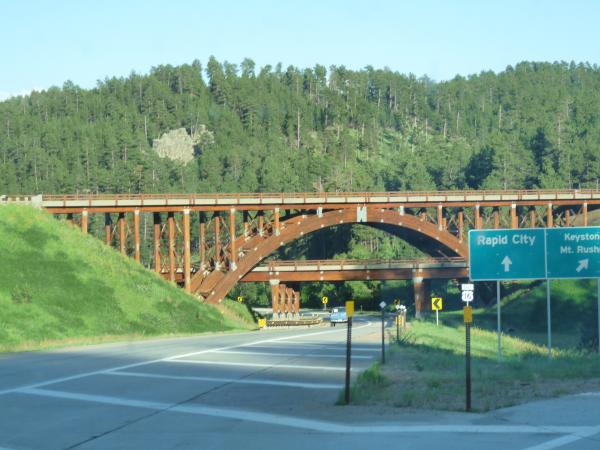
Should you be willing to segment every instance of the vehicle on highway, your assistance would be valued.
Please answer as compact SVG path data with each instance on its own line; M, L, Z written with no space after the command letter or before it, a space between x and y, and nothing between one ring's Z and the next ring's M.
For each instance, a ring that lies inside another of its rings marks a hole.
M331 312L330 315L330 322L331 326L335 326L338 323L345 323L348 321L345 307L334 307Z

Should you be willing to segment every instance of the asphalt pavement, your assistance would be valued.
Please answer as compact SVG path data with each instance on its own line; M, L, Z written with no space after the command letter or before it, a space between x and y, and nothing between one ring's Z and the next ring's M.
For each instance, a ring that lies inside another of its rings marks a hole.
M386 448L427 449L600 449L600 393L592 393L533 403L482 414L455 413L336 405L344 384L346 327L339 326L296 329L283 329L130 342L0 356L0 450L57 449L364 449ZM353 329L353 378L380 357L380 323L358 320Z

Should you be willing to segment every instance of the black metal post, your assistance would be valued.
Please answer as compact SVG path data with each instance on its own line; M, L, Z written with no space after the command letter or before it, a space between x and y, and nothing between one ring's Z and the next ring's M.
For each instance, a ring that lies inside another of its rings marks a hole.
M466 410L468 413L471 409L471 362L470 339L470 332L471 326L470 322L465 324L466 336Z
M382 326L382 335L381 333L382 341L382 364L385 364L385 345L384 326L384 318L385 312L383 308L382 309L382 317L381 315L382 321L381 320Z
M352 317L348 317L347 330L347 338L346 361L345 388L345 403L349 405L350 399L350 383L351 361L351 350L352 328Z

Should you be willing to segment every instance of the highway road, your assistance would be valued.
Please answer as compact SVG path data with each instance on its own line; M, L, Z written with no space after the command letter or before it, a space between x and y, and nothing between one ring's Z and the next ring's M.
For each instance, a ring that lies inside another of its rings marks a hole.
M367 449L389 448L404 449L600 449L600 392L528 404L484 414L454 413L335 405L343 384L346 329L342 326L211 335L99 345L33 353L0 356L0 450L53 449ZM358 321L354 326L353 376L379 358L380 345L379 322Z

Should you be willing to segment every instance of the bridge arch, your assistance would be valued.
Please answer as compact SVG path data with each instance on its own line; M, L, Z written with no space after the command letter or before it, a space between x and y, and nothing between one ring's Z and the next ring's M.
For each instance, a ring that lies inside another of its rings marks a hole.
M249 272L264 259L272 254L280 247L305 235L322 229L343 224L361 224L373 226L403 237L418 247L431 254L437 252L450 256L460 256L468 259L468 252L466 244L446 230L442 230L435 224L423 221L419 218L409 214L402 215L396 210L368 208L365 215L364 210L350 209L344 209L329 211L320 215L301 215L288 219L280 224L280 234L272 233L267 237L256 235L247 240L243 245L244 256L240 258L235 269L227 271L206 297L206 301L210 303L218 303L222 301L239 280ZM192 280L193 289L198 292L199 280ZM414 244L414 239L420 239L419 243ZM201 277L201 273L194 276Z

